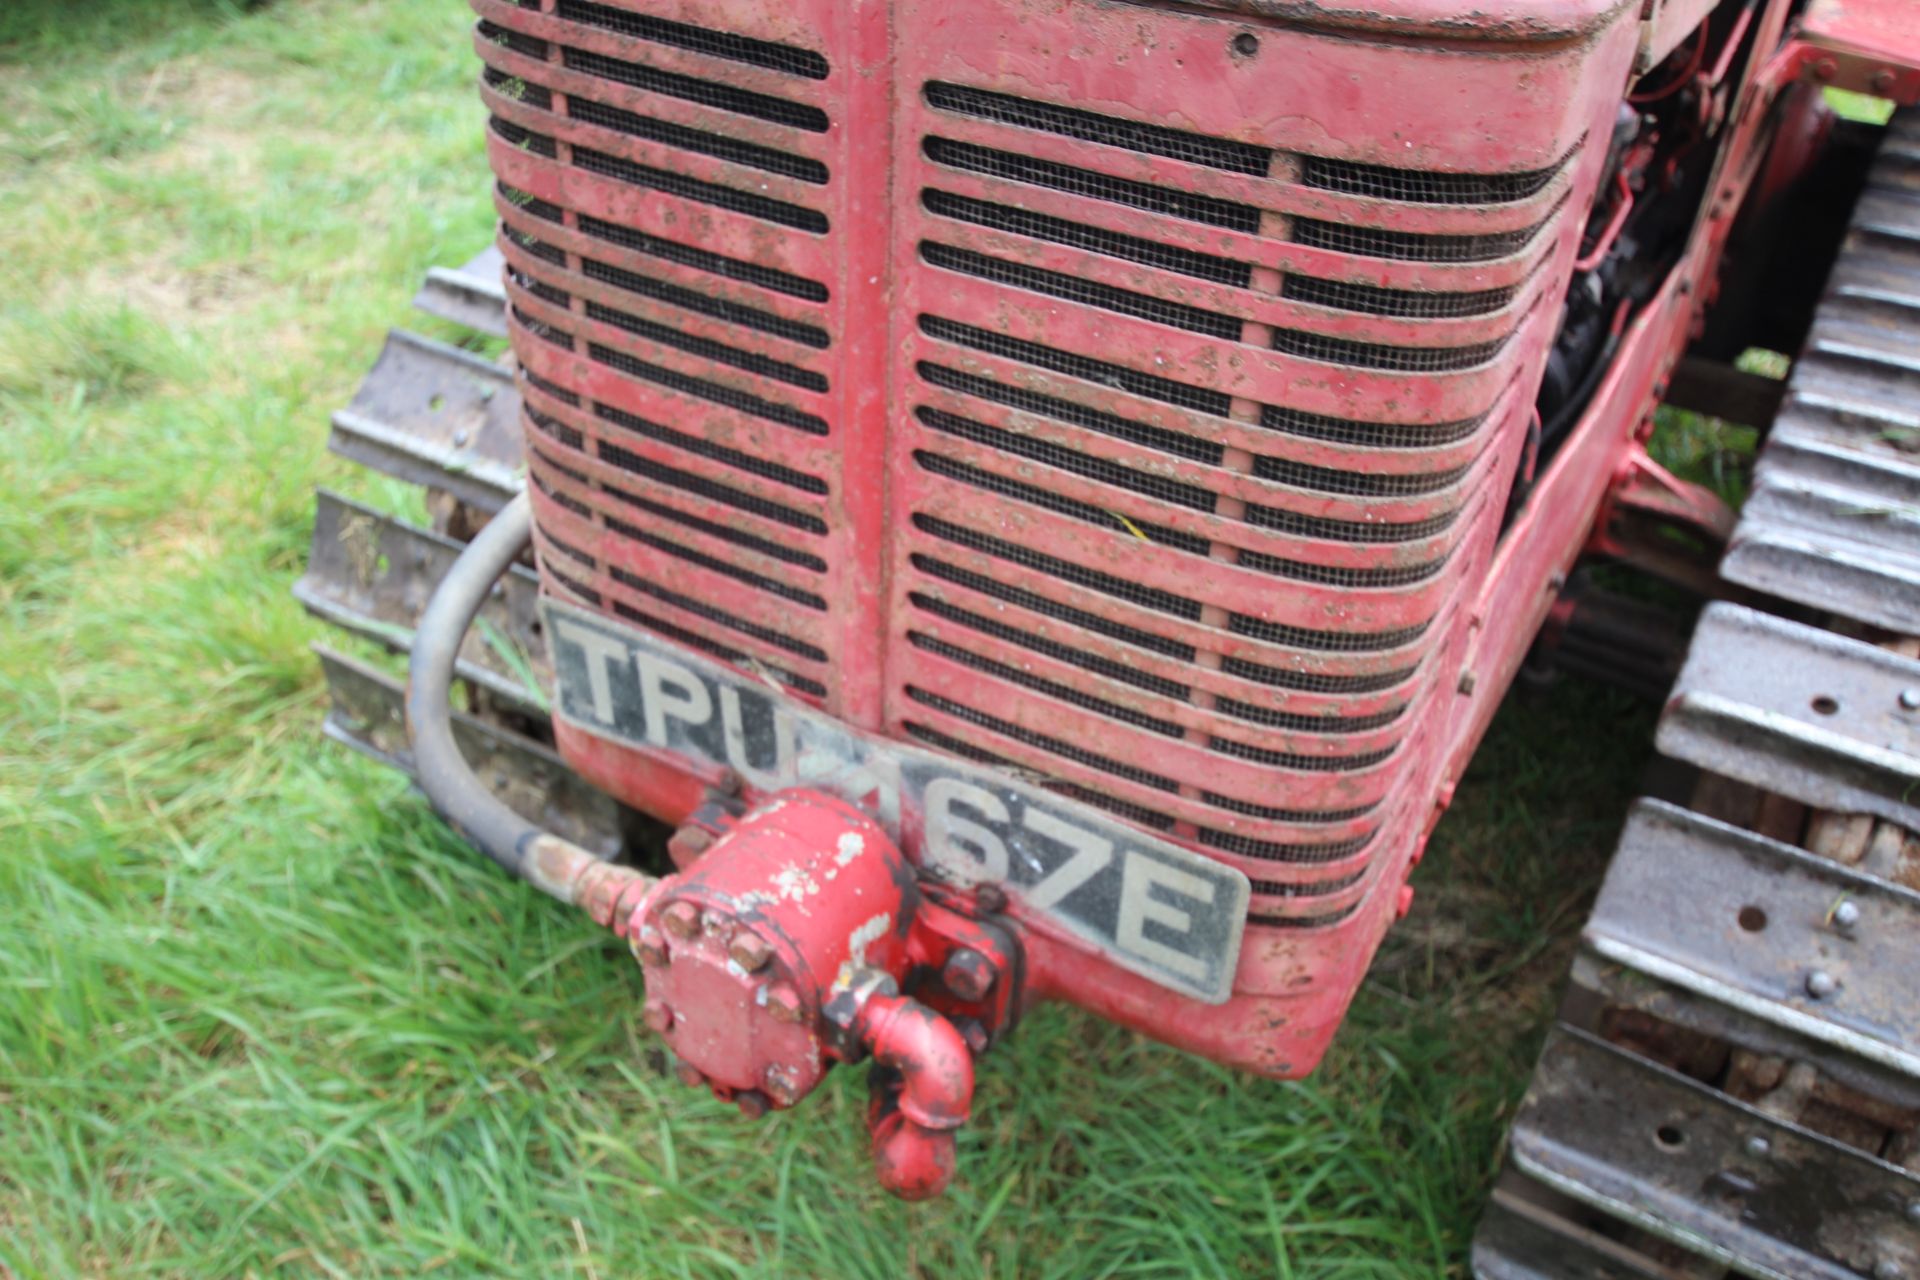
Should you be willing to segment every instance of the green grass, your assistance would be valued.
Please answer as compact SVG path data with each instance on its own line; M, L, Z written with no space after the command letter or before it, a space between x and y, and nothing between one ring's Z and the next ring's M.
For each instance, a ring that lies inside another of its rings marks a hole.
M288 0L257 11L207 0L17 1L0 9L0 69L12 91L0 141L0 750L0 1272L20 1276L252 1276L1411 1277L1463 1276L1466 1245L1584 908L1646 754L1652 716L1604 691L1567 682L1506 707L1417 875L1414 915L1396 930L1323 1071L1299 1085L1247 1080L1065 1009L1043 1010L985 1064L957 1188L941 1203L902 1207L874 1189L863 1150L861 1073L842 1072L799 1113L752 1124L676 1085L638 1019L638 971L588 925L502 877L450 838L396 779L321 741L322 693L306 645L318 632L287 596L304 560L312 484L323 479L393 505L404 496L325 457L325 413L347 399L427 265L458 261L487 238L489 217L465 8L455 0Z

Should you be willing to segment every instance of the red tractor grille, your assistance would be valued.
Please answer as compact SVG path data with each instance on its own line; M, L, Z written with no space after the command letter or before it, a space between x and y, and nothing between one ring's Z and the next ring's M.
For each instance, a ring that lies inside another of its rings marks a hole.
M525 418L538 547L546 588L768 679L854 724L1010 770L1234 864L1253 880L1256 926L1321 926L1354 914L1417 826L1469 628L1464 605L1486 570L1564 272L1544 267L1565 247L1583 118L1557 114L1488 164L1448 152L1473 127L1436 124L1403 168L1363 111L1330 134L1309 123L1325 113L1281 72L1337 48L1347 77L1398 65L1406 50L1261 27L1259 67L1241 49L1242 24L1154 6L979 0L963 22L925 0L897 0L883 12L821 0L788 5L474 0ZM1503 86L1517 73L1492 57L1446 67Z
M834 284L842 268L833 225L840 213L823 54L787 42L576 0L547 4L478 0L482 58L516 351L520 355L540 560L547 587L772 680L812 700L836 703L845 673L834 656L847 552L836 497L839 452Z
M1441 654L1459 632L1446 621L1485 561L1528 395L1515 394L1523 327L1540 317L1567 163L1515 173L1427 173L1311 155L1066 105L998 76L992 89L964 84L948 67L996 65L936 41L914 62L929 73L902 101L900 228L894 251L904 280L894 437L897 558L889 721L923 744L1011 769L1236 864L1253 880L1252 924L1301 928L1344 919L1368 893L1376 834L1394 818L1413 771L1401 758L1451 692ZM1107 81L1104 101L1150 103L1150 88ZM1334 203L1353 215L1343 220L1292 213ZM1204 101L1177 118L1204 119Z
M1476 615L1604 150L1635 41L1632 15L1616 6L1582 19L1581 36L1518 42L1493 20L1464 19L1444 41L1399 36L1330 10L1279 18L1265 5L1129 0L474 0L542 587L785 689L856 730L978 762L1109 812L1249 877L1249 924L1225 1004L1181 1000L1074 931L1071 912L1008 886L1007 910L1029 943L1031 987L1230 1063L1295 1076L1316 1061L1403 893L1453 754L1479 721L1462 676L1515 621ZM555 742L583 779L676 824L703 805L724 754L750 799L804 777L827 789L868 785L867 773L819 779L831 761L721 725L725 745L696 757L643 749L561 719ZM938 838L907 787L897 834L910 859Z

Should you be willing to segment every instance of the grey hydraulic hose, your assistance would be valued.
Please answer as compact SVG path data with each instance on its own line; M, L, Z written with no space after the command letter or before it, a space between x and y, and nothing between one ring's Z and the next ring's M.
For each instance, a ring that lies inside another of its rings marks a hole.
M440 815L462 836L502 867L563 901L578 902L586 876L602 864L592 854L524 819L490 791L461 756L453 732L450 694L463 638L494 587L531 541L530 503L523 492L506 505L468 545L438 585L419 622L411 652L405 714L417 783Z

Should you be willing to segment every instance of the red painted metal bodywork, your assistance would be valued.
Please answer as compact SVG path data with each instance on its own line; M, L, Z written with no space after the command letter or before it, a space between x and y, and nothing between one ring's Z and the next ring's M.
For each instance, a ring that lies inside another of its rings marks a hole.
M1018 770L1247 873L1255 890L1232 999L1203 1005L1113 967L1016 901L990 913L1017 926L1024 948L1023 999L1066 999L1189 1050L1269 1076L1303 1075L1319 1060L1388 925L1407 906L1407 875L1642 429L1706 297L1726 233L1759 164L1779 89L1829 56L1816 35L1783 43L1786 4L1769 3L1752 25L1759 56L1727 94L1718 176L1688 253L1627 327L1607 380L1503 537L1500 523L1621 100L1642 44L1638 4L1510 2L1466 17L1419 0L1352 10L1275 0L1178 8L1100 0L799 0L795 2L478 0L516 353L523 364L537 546L546 589L731 663L860 728ZM561 751L590 781L675 824L736 778L555 725ZM919 815L907 813L899 847L918 858ZM1883 8L1847 5L1849 39Z

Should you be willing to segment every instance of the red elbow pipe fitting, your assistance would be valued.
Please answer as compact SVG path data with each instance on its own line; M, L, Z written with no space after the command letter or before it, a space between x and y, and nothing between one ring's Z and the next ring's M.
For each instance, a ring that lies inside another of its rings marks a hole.
M960 1032L950 1022L913 998L875 994L863 1003L856 1025L857 1034L880 1066L897 1075L898 1087L875 1099L869 1115L877 1177L888 1190L904 1199L920 1201L943 1193L955 1170L955 1130L968 1119L973 1088L973 1058Z

